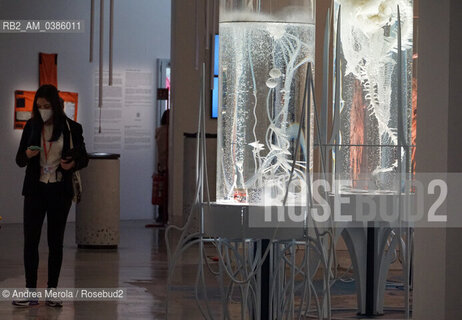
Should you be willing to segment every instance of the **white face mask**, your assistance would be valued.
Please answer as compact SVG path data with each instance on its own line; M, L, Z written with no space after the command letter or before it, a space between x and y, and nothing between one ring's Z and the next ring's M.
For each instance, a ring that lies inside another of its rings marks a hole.
M53 115L53 111L50 109L39 109L40 114L43 121L43 122L47 122L52 116Z

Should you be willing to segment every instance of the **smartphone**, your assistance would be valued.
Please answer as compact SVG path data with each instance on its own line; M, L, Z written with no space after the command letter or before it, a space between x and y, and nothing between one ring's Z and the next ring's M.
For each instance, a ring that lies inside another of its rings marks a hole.
M66 152L63 152L62 155L62 159L67 160L70 162L71 161L75 159L76 157L76 151L75 149L71 149ZM66 158L71 158L69 159Z
M38 146L29 146L28 149L34 151L38 150L41 151L42 149L42 147Z
M71 157L70 159L62 158L63 161L64 159L64 163L68 164L69 163L73 161L73 160Z

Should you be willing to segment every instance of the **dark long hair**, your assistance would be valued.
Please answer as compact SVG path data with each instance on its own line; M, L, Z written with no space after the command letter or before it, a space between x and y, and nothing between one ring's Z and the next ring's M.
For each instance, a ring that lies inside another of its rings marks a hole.
M32 118L35 123L41 127L43 126L43 121L39 112L37 104L37 98L44 98L51 104L52 108L53 116L52 114L53 132L50 141L57 141L62 133L66 117L64 111L62 101L60 97L57 89L55 86L47 84L48 85L42 85L37 91L34 98L32 114Z

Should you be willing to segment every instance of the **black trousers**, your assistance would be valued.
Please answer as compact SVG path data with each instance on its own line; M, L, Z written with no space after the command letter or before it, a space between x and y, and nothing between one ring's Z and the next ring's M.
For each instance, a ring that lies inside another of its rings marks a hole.
M24 260L26 283L27 288L37 288L37 273L39 262L39 254L38 250L43 222L46 214L47 218L47 237L49 250L48 263L48 288L52 288L57 287L62 263L63 253L63 242L65 229L68 215L72 202L72 198L68 195L64 193L63 183L40 183L37 194L25 196L24 201Z

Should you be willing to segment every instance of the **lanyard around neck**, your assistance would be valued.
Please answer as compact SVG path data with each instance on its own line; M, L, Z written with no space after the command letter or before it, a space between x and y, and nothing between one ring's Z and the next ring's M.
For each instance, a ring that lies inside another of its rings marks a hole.
M49 148L47 151L47 147L45 137L44 130L42 127L42 142L43 140L44 150L45 160L47 163L47 158L52 146L53 142L50 142L49 144Z

